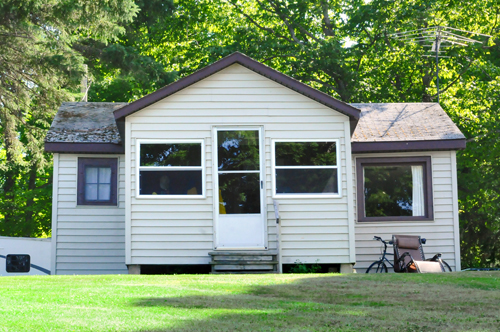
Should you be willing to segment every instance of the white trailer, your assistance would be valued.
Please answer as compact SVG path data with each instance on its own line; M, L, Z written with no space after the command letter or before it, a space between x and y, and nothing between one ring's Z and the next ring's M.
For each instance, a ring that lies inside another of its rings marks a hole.
M51 259L51 238L34 238L12 237L0 237L0 276L42 275L50 275Z

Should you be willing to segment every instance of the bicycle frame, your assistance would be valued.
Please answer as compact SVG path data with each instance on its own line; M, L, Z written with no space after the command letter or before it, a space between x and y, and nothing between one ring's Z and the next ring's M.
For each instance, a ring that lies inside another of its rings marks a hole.
M375 236L374 235L374 240L376 240L382 242L384 246L384 248L381 258L380 256L378 261L375 262L386 262L388 263L390 267L394 268L394 266L389 259L385 256L390 255L395 255L391 253L387 253L387 250L388 244L392 244L392 241L384 241L381 237Z
M390 262L386 256L387 255L393 255L391 256L395 255L391 253L387 253L387 248L389 243L385 241L380 238L380 240L378 239L376 239L380 241L384 244L384 248L383 253L381 258L380 256L380 260L382 261L386 261L393 269L394 267L394 265Z

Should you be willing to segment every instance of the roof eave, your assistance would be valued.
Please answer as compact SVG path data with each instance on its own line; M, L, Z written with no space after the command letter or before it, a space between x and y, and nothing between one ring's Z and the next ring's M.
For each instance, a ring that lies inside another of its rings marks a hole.
M107 143L87 142L45 142L45 152L58 153L83 153L106 154L124 154L125 150L124 146L120 144Z
M466 138L461 139L443 140L432 140L410 141L385 141L363 142L351 142L352 153L389 152L418 151L428 151L451 150L462 150L466 148Z
M343 114L348 116L356 121L360 118L361 112L360 110L294 79L267 66L239 52L236 52L198 71L175 82L152 93L115 111L114 112L115 120L119 120L179 91L216 73L224 69L233 64L237 63L276 82L285 86Z

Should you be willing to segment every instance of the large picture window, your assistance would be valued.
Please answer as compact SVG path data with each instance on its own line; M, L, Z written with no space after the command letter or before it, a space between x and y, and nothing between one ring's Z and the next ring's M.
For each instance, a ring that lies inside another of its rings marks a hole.
M180 196L184 197L189 196L198 197L203 196L203 185L204 181L203 166L203 141L184 141L180 142L168 141L138 141L139 148L138 173L139 181L138 190L140 196L167 196L171 197Z
M297 196L301 195L312 196L340 196L339 188L338 145L336 141L275 141L274 146L274 192L275 196Z
M394 221L417 220L429 220L433 219L432 196L431 165L430 157L412 157L410 158L363 158L357 159L357 190L358 212L358 221Z
M77 201L78 205L117 205L117 158L78 158L78 197Z

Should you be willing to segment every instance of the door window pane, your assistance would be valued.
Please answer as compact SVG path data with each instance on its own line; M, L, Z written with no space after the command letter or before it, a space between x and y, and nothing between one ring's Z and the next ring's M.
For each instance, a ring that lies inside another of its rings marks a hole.
M337 163L336 148L336 142L276 142L275 148L276 156L276 166L335 166Z
M146 171L142 170L139 175L140 177L140 195L202 195L202 170L184 171Z
M276 194L334 194L338 193L337 169L306 169L295 168L291 169L276 169Z
M258 214L261 212L260 195L260 174L256 173L219 173L219 214Z
M259 131L218 131L218 169L222 171L231 170L259 170Z
M392 165L390 166L364 166L364 173L365 217L390 216L413 216L413 189L412 166L400 165ZM422 190L421 196L423 197L423 186L418 190Z
M141 144L140 149L140 166L201 166L201 144L197 143L173 143L171 144Z

